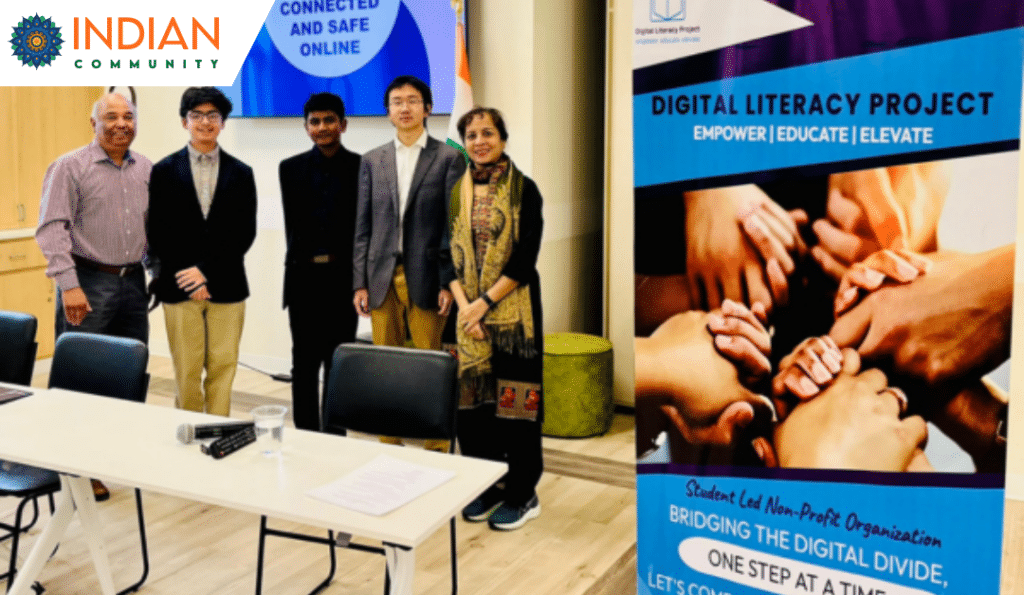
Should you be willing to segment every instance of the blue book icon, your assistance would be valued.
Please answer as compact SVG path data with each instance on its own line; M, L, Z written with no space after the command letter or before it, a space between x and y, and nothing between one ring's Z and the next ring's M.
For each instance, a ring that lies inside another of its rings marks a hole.
M684 21L686 17L686 0L650 0L650 18L651 22L663 22Z

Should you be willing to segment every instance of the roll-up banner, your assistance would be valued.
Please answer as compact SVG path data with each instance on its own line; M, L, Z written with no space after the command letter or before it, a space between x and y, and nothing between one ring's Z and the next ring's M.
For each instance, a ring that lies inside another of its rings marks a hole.
M852 595L997 594L1000 586L1012 296L1017 213L1024 3L1002 0L634 0L633 65L635 228L638 592L689 595Z

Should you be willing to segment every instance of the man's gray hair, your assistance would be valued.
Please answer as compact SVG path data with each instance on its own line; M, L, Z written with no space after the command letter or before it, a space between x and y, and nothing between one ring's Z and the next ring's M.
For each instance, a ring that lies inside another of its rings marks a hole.
M137 108L130 98L119 92L108 92L110 93L105 93L94 103L91 115L92 119L98 122L100 119L100 114L101 106L104 106L110 96L115 95L119 96L124 99L126 103L130 106L133 115L137 115Z

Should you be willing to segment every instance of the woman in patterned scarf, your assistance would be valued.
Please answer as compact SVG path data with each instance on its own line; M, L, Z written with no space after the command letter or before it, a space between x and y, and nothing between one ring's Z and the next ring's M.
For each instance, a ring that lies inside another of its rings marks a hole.
M543 225L541 196L534 182L519 171L504 152L508 135L501 114L495 109L477 107L462 116L457 126L472 164L453 190L449 210L449 252L442 249L442 282L447 282L459 307L457 330L461 399L457 433L463 455L507 462L510 471L462 512L465 520L478 522L488 520L491 529L514 530L540 514L540 504L535 489L543 469L540 428L543 413L542 382L542 327L539 279L536 267Z

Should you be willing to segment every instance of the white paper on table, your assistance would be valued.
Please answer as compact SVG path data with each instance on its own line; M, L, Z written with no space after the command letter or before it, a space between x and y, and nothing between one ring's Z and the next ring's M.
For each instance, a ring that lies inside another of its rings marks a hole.
M356 511L378 516L386 514L450 480L456 472L416 464L386 455L379 455L370 462L335 481L308 491L309 496Z

